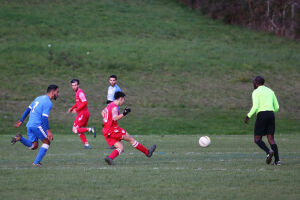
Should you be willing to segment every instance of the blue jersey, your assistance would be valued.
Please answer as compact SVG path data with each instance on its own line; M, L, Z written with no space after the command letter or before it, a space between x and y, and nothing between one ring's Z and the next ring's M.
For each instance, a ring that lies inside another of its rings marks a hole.
M37 127L42 126L42 118L43 116L48 118L50 111L52 107L52 103L49 97L50 96L45 95L37 97L32 103L31 103L29 107L31 111L30 112L29 120L26 126L29 127Z
M122 91L120 87L116 84L114 87L110 86L108 88L107 100L112 101L114 101L115 100L114 95L116 92L120 91L121 92Z

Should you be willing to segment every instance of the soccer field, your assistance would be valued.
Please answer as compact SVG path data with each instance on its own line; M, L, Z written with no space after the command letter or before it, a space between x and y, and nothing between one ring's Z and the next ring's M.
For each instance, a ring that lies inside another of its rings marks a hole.
M211 135L212 145L207 148L201 148L198 144L199 135L167 135L163 136L151 135L144 136L139 135L135 136L137 140L149 147L156 142L158 147L152 158L148 158L128 144L125 144L125 152L115 160L115 166L108 166L103 159L111 150L106 149L107 145L103 137L99 135L96 139L88 136L92 149L83 149L78 137L71 135L54 135L54 140L43 162L43 167L32 167L31 164L37 153L26 149L21 143L10 145L10 135L0 135L0 153L1 157L0 164L0 199L146 199L289 199L300 199L300 158L299 135L276 135L277 141L282 162L282 166L266 165L264 161L265 157L264 153L254 144L250 135L243 136Z

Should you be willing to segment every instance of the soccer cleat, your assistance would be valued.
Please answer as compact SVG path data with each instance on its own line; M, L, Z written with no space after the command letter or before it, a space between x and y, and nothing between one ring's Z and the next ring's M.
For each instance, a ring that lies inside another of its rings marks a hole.
M114 165L114 163L112 159L108 156L106 156L104 160L105 160L105 162L109 165Z
M274 154L274 153L271 149L271 152L270 150L268 155L267 153L266 164L270 164L272 160L272 158Z
M12 145L16 143L16 142L21 140L19 139L23 136L19 133L17 134L16 135L16 136L11 139L11 143Z
M148 148L148 153L147 157L151 157L156 148L156 145L153 145L149 150Z
M281 164L281 162L279 161L276 162L276 160L273 164L273 165L280 166Z
M91 149L91 146L89 145L85 145L84 148L87 149Z
M96 134L95 129L94 127L91 127L91 132L93 133L94 137L95 138L96 138Z
M36 163L38 164L33 163L31 164L35 167L41 167L42 165L42 163Z

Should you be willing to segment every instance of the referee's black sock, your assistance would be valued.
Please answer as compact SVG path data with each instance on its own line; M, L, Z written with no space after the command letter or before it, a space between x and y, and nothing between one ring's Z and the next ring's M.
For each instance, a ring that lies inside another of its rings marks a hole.
M271 147L274 152L275 162L279 161L279 156L277 144L272 144Z
M265 154L269 154L269 152L270 150L262 140L255 141L255 143L262 149L267 153Z

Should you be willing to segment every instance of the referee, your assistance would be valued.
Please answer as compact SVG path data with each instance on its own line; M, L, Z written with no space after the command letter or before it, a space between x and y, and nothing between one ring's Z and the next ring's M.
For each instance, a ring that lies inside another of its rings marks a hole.
M279 158L278 149L277 145L274 140L275 126L275 118L274 114L279 110L279 105L276 97L273 91L269 88L264 85L265 79L261 76L256 76L253 81L254 90L252 93L252 101L253 105L250 111L245 118L245 122L247 125L249 120L255 112L257 116L254 131L254 141L259 147L265 151L267 155L266 161L267 165L271 163L273 155L274 155L275 159L274 165L281 165ZM262 140L262 136L264 136L267 135L268 141L270 145L272 150L270 150Z

